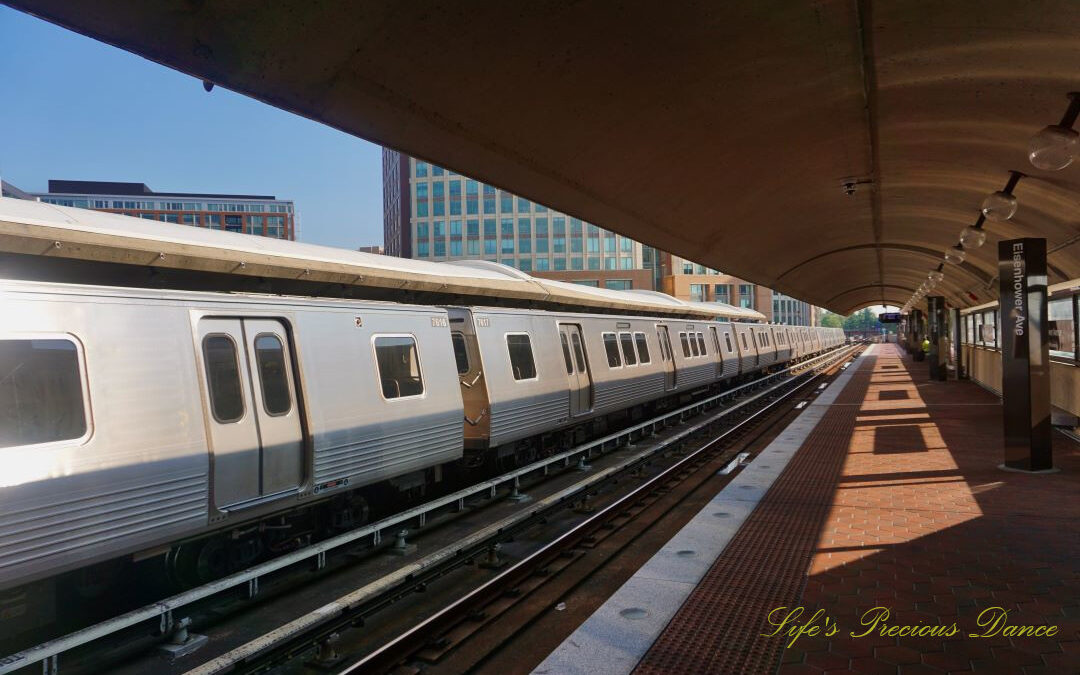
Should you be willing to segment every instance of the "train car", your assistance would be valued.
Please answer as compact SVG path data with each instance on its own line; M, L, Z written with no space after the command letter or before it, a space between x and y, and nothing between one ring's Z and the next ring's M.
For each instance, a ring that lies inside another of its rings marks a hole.
M776 357L778 362L784 363L791 360L792 356L792 350L789 338L790 330L787 326L777 325L771 327L776 348Z
M752 334L750 325L746 324L734 324L733 328L736 340L736 345L739 351L739 375L747 375L759 370L757 345Z
M544 433L548 433L662 397L665 393L687 388L686 378L678 378L676 361L669 357L663 335L668 329L665 322L653 319L476 307L449 309L454 333L458 335L459 371L465 391L466 437L471 448L509 447L515 442Z
M758 355L757 364L757 368L765 368L771 366L776 363L777 359L776 347L773 340L771 327L765 324L750 325L750 331L752 335L752 340L756 343Z
M463 405L454 369L447 311L435 307L242 295L121 289L0 280L5 319L0 339L0 440L6 460L0 488L0 589L114 556L147 549L280 512L331 490L399 479L421 487L432 467L461 458ZM287 522L269 538L257 533L229 542L229 553L238 565L268 546L288 546Z

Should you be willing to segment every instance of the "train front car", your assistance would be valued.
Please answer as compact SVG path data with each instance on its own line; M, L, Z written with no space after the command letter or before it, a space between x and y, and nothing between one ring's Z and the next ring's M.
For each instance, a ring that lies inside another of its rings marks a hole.
M454 369L447 314L439 308L341 301L0 281L5 326L0 338L0 443L6 459L0 479L0 587L5 617L18 617L9 634L50 622L66 588L84 600L115 591L131 563L157 568L170 584L184 586L203 582L354 524L365 515L370 499L356 488L382 481L404 493L420 492L437 479L437 466L461 458L463 409ZM15 592L33 582L30 592Z

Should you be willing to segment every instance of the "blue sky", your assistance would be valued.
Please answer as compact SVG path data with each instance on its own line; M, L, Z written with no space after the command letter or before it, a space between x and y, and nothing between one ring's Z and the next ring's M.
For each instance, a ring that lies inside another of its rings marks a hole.
M0 86L4 92L0 111L0 177L26 191L46 191L48 178L144 182L157 191L271 194L296 201L302 241L350 248L382 241L381 149L375 145L218 87L206 94L199 80L0 5Z

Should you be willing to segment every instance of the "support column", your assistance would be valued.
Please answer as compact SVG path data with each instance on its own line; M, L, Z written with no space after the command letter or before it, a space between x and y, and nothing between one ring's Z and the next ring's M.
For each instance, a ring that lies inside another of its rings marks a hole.
M927 356L929 363L929 375L932 380L945 381L947 376L945 341L946 330L945 323L945 298L941 296L928 296L928 337L930 344L930 350Z
M962 335L963 326L959 308L955 308L951 310L952 314L952 333L951 337L953 349L955 356L955 366L957 379L966 379L967 377L963 354Z
M1047 336L1047 293L1046 240L1041 238L1024 238L998 242L1000 328L1001 338L1005 468L1032 471L1053 469L1051 445L1050 376Z
M909 314L907 336L908 336L907 343L909 353L913 355L921 351L921 341L919 337L919 328L921 321L921 311L918 309L912 309Z

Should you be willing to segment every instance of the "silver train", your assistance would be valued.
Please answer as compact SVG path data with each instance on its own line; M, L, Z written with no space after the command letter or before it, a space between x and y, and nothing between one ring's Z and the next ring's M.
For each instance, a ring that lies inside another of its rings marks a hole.
M248 294L151 290L0 280L0 453L0 591L38 586L58 574L105 561L169 558L197 581L272 551L299 545L307 521L295 514L318 515L345 529L363 519L362 487L378 485L383 491L415 492L443 479L447 467L544 453L611 424L620 415L638 416L694 392L805 357L844 342L842 330L475 307L440 307Z

